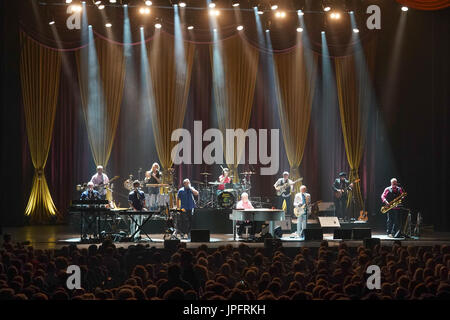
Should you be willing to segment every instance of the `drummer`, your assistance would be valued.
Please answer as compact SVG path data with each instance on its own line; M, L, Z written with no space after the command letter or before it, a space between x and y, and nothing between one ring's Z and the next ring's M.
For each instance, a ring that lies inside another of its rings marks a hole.
M218 186L218 190L222 191L225 189L225 185L228 183L231 183L231 179L229 176L229 169L227 168L223 168L223 172L221 176L219 176L219 180L220 184Z
M159 164L155 162L152 166L151 170L146 172L144 180L145 184L161 184L161 175L160 168ZM160 187L149 187L148 192L149 190L150 200L150 209L153 210L157 209L158 205L158 199L160 191Z

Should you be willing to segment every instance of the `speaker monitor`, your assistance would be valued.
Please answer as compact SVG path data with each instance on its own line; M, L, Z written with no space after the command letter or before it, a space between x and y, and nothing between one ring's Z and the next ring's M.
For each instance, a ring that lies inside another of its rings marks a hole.
M353 233L352 234L352 239L357 240L362 240L367 238L371 238L371 228L356 228L352 229Z
M210 242L210 230L201 229L197 229L195 230L191 230L191 242Z
M380 245L380 239L378 238L367 238L363 240L364 244L364 247L369 249L373 249L376 245Z
M323 240L323 233L322 229L312 228L306 228L304 231L305 239L306 241L311 240Z
M175 251L177 250L177 246L180 244L180 240L176 239L174 240L164 240L164 248L171 251Z
M337 239L350 240L352 237L352 230L350 229L336 229L334 230L333 239Z

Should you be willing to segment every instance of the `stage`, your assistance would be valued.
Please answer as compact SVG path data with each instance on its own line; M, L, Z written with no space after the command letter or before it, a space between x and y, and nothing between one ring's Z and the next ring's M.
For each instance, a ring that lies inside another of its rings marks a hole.
M48 225L46 226L36 226L8 227L3 229L3 234L11 234L13 243L17 242L32 246L36 249L57 249L71 244L75 244L80 248L87 248L92 243L82 243L78 242L80 237L76 226L66 225ZM380 238L382 246L391 246L396 241L401 241L402 246L429 246L446 244L450 246L450 233L436 232L429 234L425 234L418 239L390 238L381 230L372 230L372 238ZM185 243L187 248L196 248L203 244L207 244L209 248L216 248L221 246L230 245L237 248L242 242L251 247L264 247L264 242L250 242L242 240L234 241L232 233L226 234L212 233L210 236L210 243L205 243L199 242L193 243L186 240L180 240ZM281 239L283 247L288 248L313 247L318 247L321 241L305 241L289 237L289 234L284 234ZM324 240L328 241L330 247L337 246L343 241L350 247L357 247L363 245L363 240L333 240L333 234L324 233ZM145 240L146 236L142 236L144 240L139 243L146 246L160 248L164 248L163 234L160 233L156 234L149 234L153 241ZM121 247L126 248L137 243L129 242L115 242L116 247Z

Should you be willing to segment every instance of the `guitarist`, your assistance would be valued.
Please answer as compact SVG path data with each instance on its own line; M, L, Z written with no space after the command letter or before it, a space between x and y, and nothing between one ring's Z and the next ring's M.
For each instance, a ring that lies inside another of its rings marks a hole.
M108 176L104 173L103 172L103 168L101 165L97 166L97 173L93 175L90 181L91 182L93 183L96 188L97 186L101 199L105 200L106 196L106 191L107 191L105 187L109 182L109 180Z
M283 171L283 177L278 179L274 185L274 187L277 192L280 191L282 186L288 184L288 185L281 194L277 197L278 199L277 208L281 210L283 206L283 202L286 201L286 216L291 216L292 212L291 194L293 190L293 182L289 177L289 172L285 171L284 173Z
M307 217L311 210L311 194L307 193L307 189L305 185L300 186L300 192L295 195L294 202L294 207L299 208L304 211L300 213L297 219L297 232L295 233L295 237L299 237L304 240L304 230L306 227Z
M347 210L348 190L352 190L353 184L348 180L346 178L347 175L346 172L339 172L339 178L335 179L332 187L334 191L335 216L336 216L340 219L347 219Z

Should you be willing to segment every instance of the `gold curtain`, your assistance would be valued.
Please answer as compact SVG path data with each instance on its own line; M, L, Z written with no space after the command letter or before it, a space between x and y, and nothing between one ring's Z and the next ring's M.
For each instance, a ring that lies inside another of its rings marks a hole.
M237 172L238 163L241 158L245 145L238 148L237 143L234 143L234 159L227 159L226 152L226 140L225 129L241 129L245 131L248 129L253 103L257 72L259 54L257 49L249 45L238 36L233 37L216 43L211 46L210 51L213 75L213 89L217 113L219 128L222 132L224 138L223 145L226 162L231 171L230 175L234 176L234 182L237 182L239 178Z
M369 108L372 101L371 90L371 85L368 70L373 69L373 54L369 53L373 51L369 47L367 59L367 66L362 52L356 52L355 55L335 58L336 77L341 123L347 158L350 168L349 180L353 181L359 178L358 170L364 151L365 141L367 133L367 127ZM353 189L354 191L348 196L348 205L354 195L360 208L364 208L362 196L359 183L357 183Z
M50 193L45 176L44 171L50 148L58 98L61 60L59 52L45 48L21 33L22 50L20 60L20 71L26 127L32 162L35 169L31 193L25 210L25 214L30 217L30 222L35 223L43 223L48 222L50 217L55 216L59 216Z
M274 55L278 83L277 88L278 108L283 137L288 160L290 165L292 179L296 179L300 177L299 169L303 156L306 143L310 120L312 101L314 93L315 83L317 72L317 56L309 52L304 52L304 47L298 49L292 50L287 53L279 54ZM311 59L307 59L306 55L311 55Z
M124 85L125 73L125 63L123 51L123 47L101 39L96 40L80 50L77 55L78 75L80 86L83 109L88 135L89 141L95 164L106 167L109 159L114 141L120 113ZM95 43L96 49L91 47Z
M184 61L182 56L177 56L175 50L174 37L161 33L157 33L153 41L150 42L148 52L149 65L151 77L151 82L153 97L153 101L150 101L152 123L156 147L159 159L162 167L165 171L172 167L173 162L171 156L171 152L176 143L171 140L171 135L174 130L182 127L184 119L190 84L191 74L195 47L192 43L184 42Z

